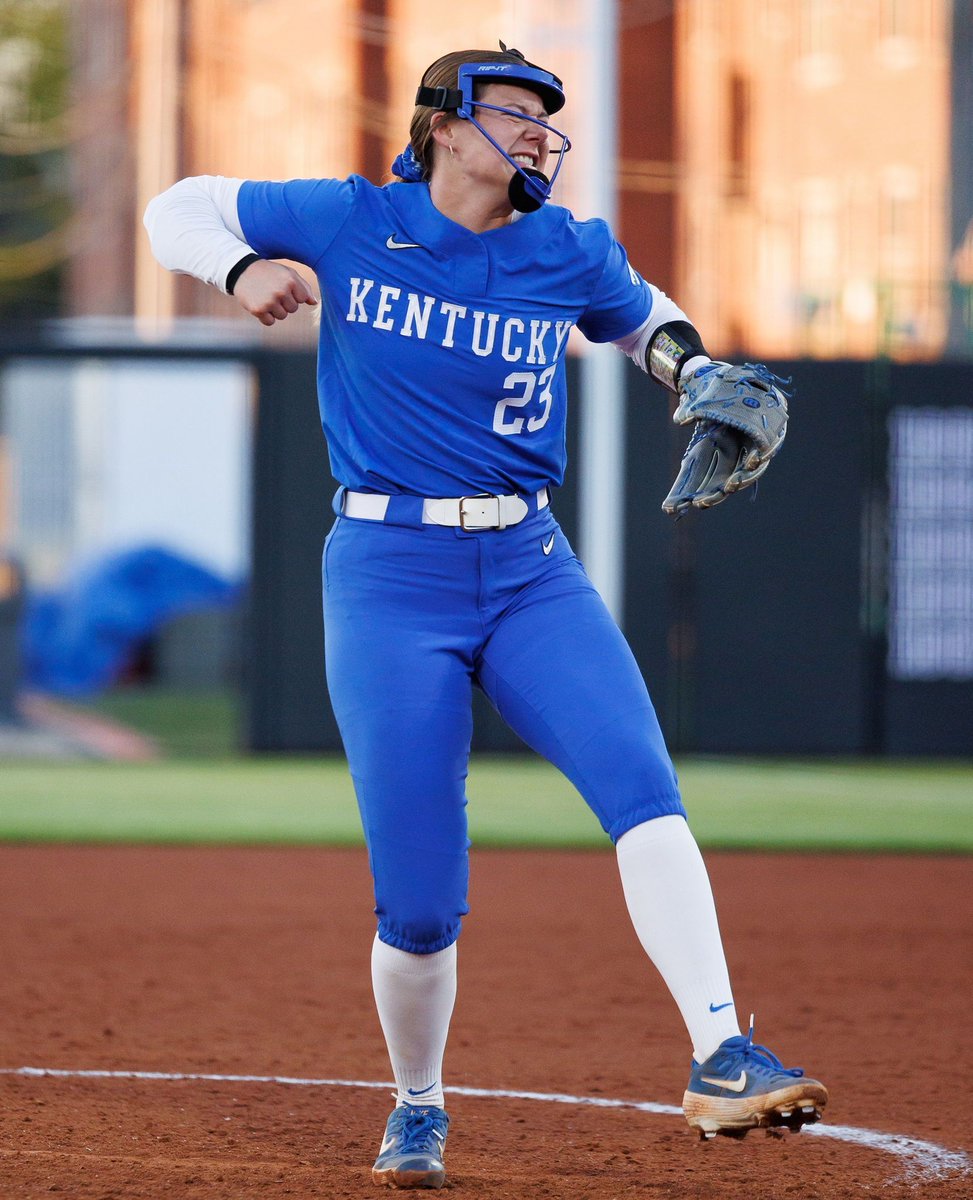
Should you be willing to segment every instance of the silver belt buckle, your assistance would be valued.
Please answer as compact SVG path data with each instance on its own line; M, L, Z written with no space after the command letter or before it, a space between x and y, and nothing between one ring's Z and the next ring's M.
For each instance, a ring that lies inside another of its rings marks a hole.
M460 527L465 531L479 529L500 527L500 497L489 494L482 494L477 496L468 496L460 498L459 509L459 519ZM465 506L468 502L494 500L497 506L496 521L478 524L472 523L467 525Z

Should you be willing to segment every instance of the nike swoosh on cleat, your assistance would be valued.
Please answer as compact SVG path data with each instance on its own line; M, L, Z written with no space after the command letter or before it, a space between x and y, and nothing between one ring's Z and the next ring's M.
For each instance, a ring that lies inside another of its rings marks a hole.
M435 1081L433 1084L429 1085L425 1088L420 1090L407 1089L409 1095L414 1096L420 1096L432 1091L436 1086Z
M542 549L545 556L550 554L554 545L556 535L552 534L550 538L547 542L542 543Z
M391 250L394 250L410 248L421 248L420 244L400 242L395 239L395 235L389 235L386 242L386 247Z
M715 1013L733 1005L733 1001L731 1001L716 1005L710 1002L709 1009L710 1013Z
M702 1082L717 1087L724 1088L733 1092L741 1093L745 1090L748 1081L747 1072L744 1070L736 1080L731 1080L701 1076Z

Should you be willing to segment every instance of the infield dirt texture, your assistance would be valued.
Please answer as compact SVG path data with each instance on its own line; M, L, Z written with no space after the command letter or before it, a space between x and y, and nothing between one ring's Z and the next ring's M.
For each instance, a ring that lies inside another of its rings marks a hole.
M83 1070L380 1082L390 1077L370 992L371 895L364 850L0 846L0 1198L146 1198L345 1198L379 1195L368 1176L391 1101L383 1087L78 1076ZM832 1097L825 1123L831 1131L699 1143L678 1114L537 1101L450 1095L449 1192L478 1199L660 1197L730 1200L960 1199L973 1195L973 1038L973 858L708 854L742 1020L756 1009L756 1038L827 1083ZM674 1007L645 959L627 920L611 854L606 852L474 851L470 914L460 945L460 990L447 1059L447 1085L679 1105L688 1073L688 1043ZM17 1073L23 1068L60 1069L64 1076Z

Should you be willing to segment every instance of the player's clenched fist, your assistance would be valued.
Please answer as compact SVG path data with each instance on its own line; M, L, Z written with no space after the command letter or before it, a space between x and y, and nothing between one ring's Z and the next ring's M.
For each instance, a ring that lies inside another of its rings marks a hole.
M234 285L233 296L247 312L254 316L265 326L270 326L296 312L303 303L315 307L318 302L308 284L298 272L282 263L266 260L258 260L247 266Z

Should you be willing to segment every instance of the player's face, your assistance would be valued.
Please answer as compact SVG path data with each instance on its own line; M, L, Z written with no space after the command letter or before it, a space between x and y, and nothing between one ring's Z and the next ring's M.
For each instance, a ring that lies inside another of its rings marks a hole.
M544 171L549 152L548 132L536 120L547 123L548 115L539 96L528 89L501 83L492 83L485 85L477 98L483 102L509 109L511 113L501 113L492 109L476 107L475 117L512 159L520 165ZM496 182L505 188L515 171L470 122L456 122L462 126L464 162L468 172L485 182ZM517 114L535 118L531 121L520 118Z

